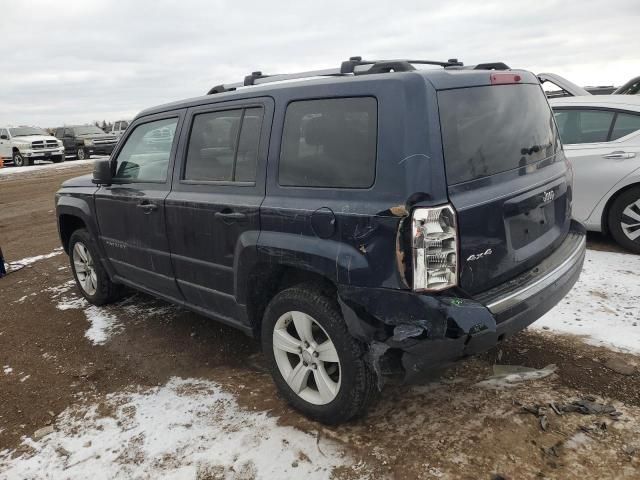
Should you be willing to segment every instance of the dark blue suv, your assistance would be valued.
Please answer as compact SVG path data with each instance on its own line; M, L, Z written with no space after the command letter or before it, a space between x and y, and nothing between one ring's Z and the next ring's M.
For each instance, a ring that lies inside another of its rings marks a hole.
M530 324L554 306L578 279L585 253L584 227L571 220L572 170L562 150L553 116L536 75L497 63L467 67L456 61L367 61L355 56L336 69L270 77L255 71L238 84L216 86L205 96L149 109L138 114L110 159L96 162L94 175L65 181L56 198L60 236L82 294L97 306L117 299L124 285L146 292L240 329L259 338L279 391L295 408L324 423L339 423L364 412L388 375L400 375L410 381L466 355L485 351ZM416 69L415 64L430 64L430 69Z

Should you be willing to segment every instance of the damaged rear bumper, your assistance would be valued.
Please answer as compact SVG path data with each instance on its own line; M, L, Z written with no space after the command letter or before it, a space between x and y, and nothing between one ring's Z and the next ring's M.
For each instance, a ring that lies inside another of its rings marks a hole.
M523 329L546 313L564 297L579 278L584 259L586 244L586 232L580 223L573 222L565 240L552 254L530 270L492 289L470 298L460 292L425 295L406 290L375 289L340 285L338 289L340 305L350 334L369 345L369 360L378 375L380 387L384 374L401 373L406 381L419 381L437 369L463 357L483 352L493 347L505 338Z

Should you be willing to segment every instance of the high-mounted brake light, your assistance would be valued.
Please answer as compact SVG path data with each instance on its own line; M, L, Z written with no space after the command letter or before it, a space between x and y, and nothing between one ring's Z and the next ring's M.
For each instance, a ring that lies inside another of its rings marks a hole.
M413 290L442 290L457 285L458 275L457 266L458 250L456 216L453 208L449 205L433 208L418 208L414 210L412 217L413 274Z
M492 73L490 76L491 80L491 84L494 85L512 84L521 82L522 78L520 74L508 73Z

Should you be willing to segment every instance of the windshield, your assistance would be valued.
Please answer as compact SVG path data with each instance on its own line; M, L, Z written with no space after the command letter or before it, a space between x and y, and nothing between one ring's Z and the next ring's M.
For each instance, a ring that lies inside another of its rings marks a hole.
M99 128L95 126L81 126L77 127L73 127L74 130L76 135L97 134L104 134L104 131L103 131Z
M488 86L439 91L438 98L448 185L460 183L521 167L552 157L560 147L552 112L539 85L524 84L518 85Z
M39 128L35 127L18 127L16 128L9 128L10 133L12 137L26 136L35 135L40 135L49 136L49 133Z

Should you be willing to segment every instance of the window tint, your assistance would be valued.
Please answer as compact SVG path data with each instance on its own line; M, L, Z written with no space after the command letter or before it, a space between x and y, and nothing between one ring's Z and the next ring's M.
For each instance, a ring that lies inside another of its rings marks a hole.
M599 142L606 142L614 115L614 112L602 110L564 110L559 110L555 113L559 131L563 143L568 144L594 143Z
M55 134L56 137L58 138L62 138L63 136L63 128L57 128Z
M0 129L0 136L4 135L8 137L8 131L5 129Z
M539 85L524 84L518 85L487 86L446 90L438 92L438 102L448 185L460 183L514 169L552 157L556 153L559 143L551 110Z
M623 113L618 113L615 122L614 126L610 140L615 140L640 130L640 115L627 114Z
M245 110L239 109L207 113L195 115L190 137L185 168L184 179L196 181L225 181L254 182L256 173L256 163L263 112L262 108L250 108Z
M125 180L143 182L162 182L166 180L170 155L178 119L173 118L155 121L137 126L126 141L116 160L117 164L115 178Z
M375 174L377 131L377 101L370 97L300 101L291 103L287 109L283 134L279 167L279 184L286 186L298 186L352 188L367 188L373 184Z

